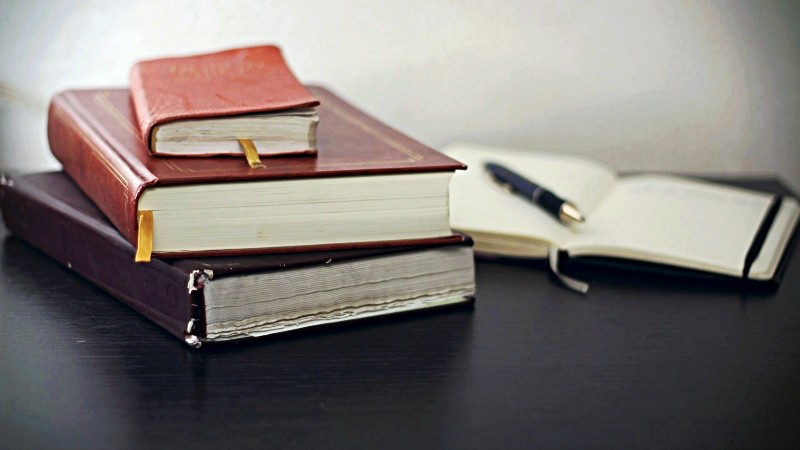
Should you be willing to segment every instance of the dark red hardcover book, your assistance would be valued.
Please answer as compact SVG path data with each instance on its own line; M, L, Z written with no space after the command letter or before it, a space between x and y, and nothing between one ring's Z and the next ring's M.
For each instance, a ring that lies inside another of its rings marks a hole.
M149 265L133 263L134 249L63 172L50 172L3 179L0 188L0 208L5 224L11 232L193 346L203 343L255 337L317 325L469 302L474 294L474 271L470 239L460 235L451 244L313 252L279 253L264 255L169 260L153 259Z
M379 175L442 173L465 169L464 165L390 128L358 110L327 90L319 87L310 87L311 92L323 102L319 109L318 158L292 157L271 159L264 167L254 169L235 158L194 158L152 157L136 123L128 89L75 90L63 92L54 97L49 109L48 135L51 151L62 164L65 171L131 243L137 245L138 217L138 203L143 192L158 187L251 181L256 182ZM190 248L180 252L153 252L160 257L178 257L221 254L261 253L272 251L268 246L226 251L196 251ZM386 242L362 242L347 246L360 247L391 244ZM419 239L391 239L397 245L409 245ZM304 248L313 250L331 247L321 242ZM453 237L438 235L445 241Z

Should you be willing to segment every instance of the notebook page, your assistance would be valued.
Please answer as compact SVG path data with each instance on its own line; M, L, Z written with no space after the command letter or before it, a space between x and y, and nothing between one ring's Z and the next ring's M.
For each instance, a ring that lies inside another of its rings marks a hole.
M675 177L656 175L643 175L621 179L593 213L589 215L580 232L562 247L572 255L590 255L623 257L710 271L736 276L741 275L746 254L771 203L773 195Z
M559 244L571 236L573 229L518 195L509 194L492 181L484 169L485 163L491 161L505 166L553 191L558 195L573 202L584 214L590 214L615 182L615 172L602 165L577 157L554 154L492 148L469 144L455 144L443 149L444 153L468 165L468 170L456 172L450 184L450 218L452 228L462 231L540 239Z

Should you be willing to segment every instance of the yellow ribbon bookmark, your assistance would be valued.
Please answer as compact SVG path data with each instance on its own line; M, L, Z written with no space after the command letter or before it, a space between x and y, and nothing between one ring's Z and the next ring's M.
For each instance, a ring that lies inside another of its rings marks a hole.
M152 253L153 241L153 211L139 211L138 216L138 239L137 248L135 256L135 262L150 262Z
M255 168L264 167L257 152L257 150L252 140L248 139L239 139L238 141L243 150L248 162L248 163L251 168Z

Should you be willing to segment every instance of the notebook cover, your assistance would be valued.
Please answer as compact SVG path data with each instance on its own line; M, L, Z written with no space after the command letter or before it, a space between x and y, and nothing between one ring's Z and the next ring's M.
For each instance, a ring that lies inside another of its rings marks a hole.
M63 172L48 172L5 179L0 188L0 210L7 228L14 234L139 312L182 340L187 337L187 326L193 318L199 324L192 332L201 338L205 338L203 289L190 289L190 282L197 271L213 270L214 279L271 270L291 270L296 267L329 264L334 262L428 248L438 246L433 243L417 246L342 250L326 252L305 252L252 256L164 260L155 258L148 264L133 263L134 247L119 234L96 207ZM459 234L449 245L471 245L471 240Z
M782 252L779 263L772 278L763 280L732 276L694 269L685 268L627 258L602 256L571 256L565 251L560 251L558 257L559 271L582 281L589 281L611 277L637 282L639 277L648 277L648 280L661 280L668 283L683 279L690 283L699 282L711 285L723 285L734 288L745 288L761 291L775 290L782 280L792 257L797 250L800 231L799 225L791 232L791 236ZM776 180L763 178L697 177L699 179L732 186L785 196L797 196ZM531 265L549 270L547 257L533 258L497 255L476 251L475 256L480 259L503 261L507 263Z
M68 174L132 244L137 240L137 202L144 189L154 186L319 177L450 171L466 168L462 164L388 127L355 108L324 88L310 87L311 92L323 102L318 111L321 120L318 129L318 154L317 158L299 157L274 158L262 168L251 168L240 158L190 158L152 157L140 134L133 114L128 89L76 90L66 91L54 97L49 108L48 135L51 150ZM270 250L252 249L243 252L262 252ZM405 245L411 242L403 241L397 245ZM177 256L161 253L162 257Z
M319 102L310 91L299 82L288 67L279 49L274 46L258 46L223 51L214 53L140 61L133 65L130 73L131 95L135 108L138 128L143 141L152 144L151 137L155 128L160 124L181 120L207 118L276 111L317 106Z

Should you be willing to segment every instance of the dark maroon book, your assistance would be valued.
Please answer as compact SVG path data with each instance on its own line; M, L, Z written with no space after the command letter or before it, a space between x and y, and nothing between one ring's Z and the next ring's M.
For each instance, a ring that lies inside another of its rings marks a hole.
M134 248L64 173L52 172L4 178L0 191L0 206L5 224L11 232L150 319L174 335L192 345L261 336L313 326L363 318L470 302L475 291L473 255L470 240L462 235L457 242L391 247L165 260L154 258L148 265L133 262Z

